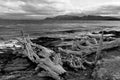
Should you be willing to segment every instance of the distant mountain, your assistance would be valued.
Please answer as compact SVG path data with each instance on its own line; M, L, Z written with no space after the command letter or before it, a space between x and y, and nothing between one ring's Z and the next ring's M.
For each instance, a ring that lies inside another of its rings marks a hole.
M54 17L43 19L45 20L37 19L18 19L20 20L16 19L6 19L0 18L0 24L3 24L1 23L6 24L12 24L10 23L17 24L21 24L19 23L23 24L26 23L24 24L28 23L31 24L42 23L49 22L50 20L50 22L54 20L54 21L61 20L120 20L120 18L118 18L107 16L100 16L88 15L82 14L78 15L80 14L75 15L77 14L72 15L74 14L70 14L68 15L62 15Z
M107 16L97 16L91 15L79 16L65 15L60 15L62 16L58 16L51 18L47 18L44 20L120 20L120 18L118 18Z

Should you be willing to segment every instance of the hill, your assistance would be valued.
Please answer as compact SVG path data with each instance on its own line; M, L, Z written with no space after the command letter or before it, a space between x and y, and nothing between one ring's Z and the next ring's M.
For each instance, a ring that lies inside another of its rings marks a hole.
M81 16L83 17L69 15L60 15L62 16L58 16L51 18L47 18L44 20L120 20L120 18L118 18L107 16L99 16L89 15Z

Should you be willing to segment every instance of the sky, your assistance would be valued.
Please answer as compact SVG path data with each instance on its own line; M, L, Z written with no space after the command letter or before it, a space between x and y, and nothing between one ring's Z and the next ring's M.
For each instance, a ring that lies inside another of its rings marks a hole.
M59 15L69 14L72 13L82 15L80 14L94 15L111 16L120 17L120 0L0 0L0 16L1 18L18 19L43 19L47 17L53 17Z

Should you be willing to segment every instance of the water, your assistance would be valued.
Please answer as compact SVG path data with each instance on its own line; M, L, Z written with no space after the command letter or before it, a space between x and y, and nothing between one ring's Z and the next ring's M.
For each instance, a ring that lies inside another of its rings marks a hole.
M34 23L13 23L15 22L7 24L5 23L0 23L0 35L1 37L14 36L20 36L20 30L24 30L24 32L30 34L32 36L39 36L45 34L47 32L51 32L53 33L58 31L73 30L82 30L87 29L89 30L97 28L102 28L100 27L104 28L119 27L120 27L120 21L53 21L55 22L50 21L52 22Z

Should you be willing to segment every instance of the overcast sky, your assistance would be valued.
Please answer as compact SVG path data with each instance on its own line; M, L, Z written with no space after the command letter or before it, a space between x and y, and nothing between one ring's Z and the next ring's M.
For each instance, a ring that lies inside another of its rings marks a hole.
M0 0L0 17L4 18L21 19L32 19L30 18L37 19L42 19L48 17L70 13L80 13L96 15L114 16L115 16L119 17L120 15L120 0Z

